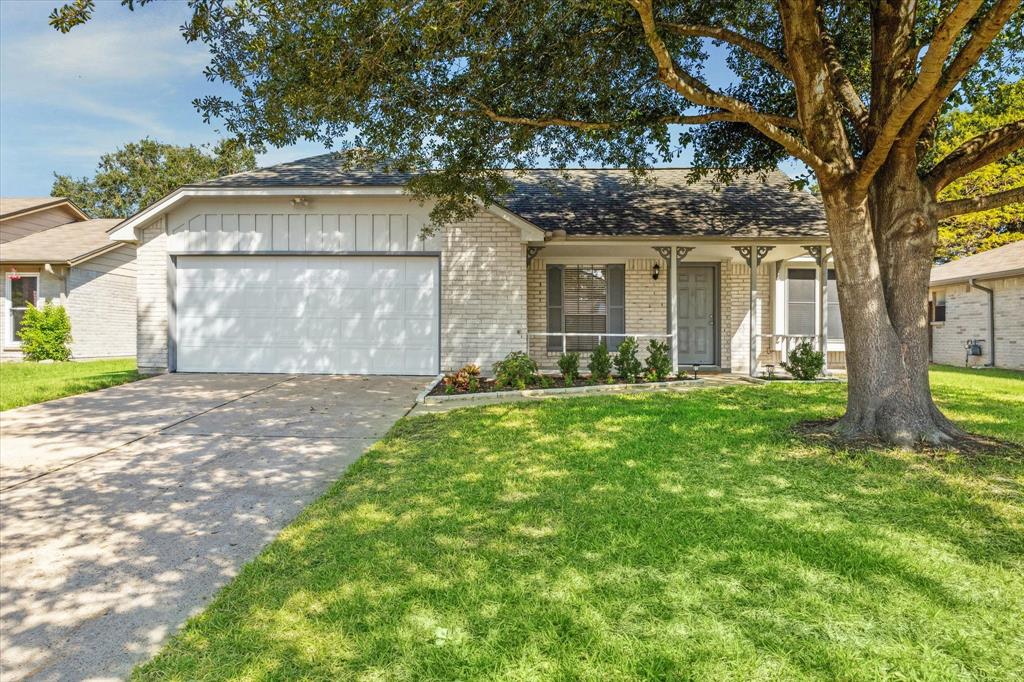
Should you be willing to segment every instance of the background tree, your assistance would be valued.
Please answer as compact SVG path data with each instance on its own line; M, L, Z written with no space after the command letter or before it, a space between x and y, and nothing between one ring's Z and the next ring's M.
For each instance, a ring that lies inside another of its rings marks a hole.
M685 0L421 0L351 0L341 5L313 0L192 0L193 18L184 28L185 39L205 42L212 56L206 74L235 88L236 97L205 97L195 101L203 116L223 118L229 130L253 143L288 144L302 138L331 142L355 131L357 143L400 168L431 168L408 185L415 196L438 198L433 217L439 222L471 212L474 197L493 202L511 188L504 169L522 169L544 159L555 167L591 161L640 169L675 158L681 145L693 145L698 164L727 182L733 167L768 169L789 155L807 165L820 189L835 260L849 374L847 410L835 429L847 438L874 437L897 443L945 442L962 434L934 406L928 384L926 297L939 220L1022 201L1024 187L944 202L937 198L955 180L1016 152L1024 142L1024 121L1014 121L980 133L933 163L937 121L945 110L989 98L1002 83L1018 78L1024 61L1024 23L1019 0ZM709 40L725 47L732 78L720 85L703 79ZM92 0L76 0L53 11L52 24L64 31L89 18ZM129 8L149 0L122 0Z
M1024 203L1015 203L976 213L957 216L939 223L936 259L943 262L995 248L1024 238ZM1024 118L1024 80L1000 87L991 99L977 102L971 110L955 109L942 116L934 152L937 157L945 156L969 139L984 132ZM940 194L940 200L947 201L994 193L1024 185L1024 151L1019 151L977 170L949 184Z
M113 152L102 156L93 177L76 179L56 173L50 195L69 198L93 218L109 218L130 216L182 185L204 181L225 175L255 168L255 154L252 148L233 140L223 140L212 146L174 146L146 138L136 142L129 143Z

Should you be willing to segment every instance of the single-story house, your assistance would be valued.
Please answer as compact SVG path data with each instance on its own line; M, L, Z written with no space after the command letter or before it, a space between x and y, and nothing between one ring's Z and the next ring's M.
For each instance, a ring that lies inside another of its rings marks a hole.
M66 307L71 322L73 341L71 348L74 359L134 356L136 345L136 277L134 244L110 241L108 230L121 219L91 219L68 199L50 197L0 198L0 266L4 273L0 322L0 356L4 361L21 359L19 327L28 303L41 307L48 300Z
M931 359L936 363L977 366L993 366L1024 371L1024 239L1004 246L934 267L931 272L929 296Z
M138 245L138 362L143 371L411 374L431 375L475 362L486 371L512 351L527 351L544 367L554 367L563 349L587 353L603 338L613 346L625 335L638 336L643 347L652 338L670 342L678 365L754 374L805 338L826 351L830 368L844 367L843 337L821 203L810 193L793 190L783 173L743 177L721 189L706 181L688 185L686 169L654 169L650 183L637 184L628 170L536 170L515 178L515 190L499 204L484 206L471 218L424 235L431 207L414 201L402 189L409 176L380 169L352 170L339 154L327 154L182 187L118 225L110 238Z

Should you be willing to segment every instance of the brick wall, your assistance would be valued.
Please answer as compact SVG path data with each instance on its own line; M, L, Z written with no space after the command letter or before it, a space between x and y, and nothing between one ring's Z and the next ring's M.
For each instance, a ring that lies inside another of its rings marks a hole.
M167 238L163 218L143 228L137 251L137 362L141 372L162 372L167 370L168 349L167 266Z
M527 278L525 250L519 228L490 214L481 214L464 222L446 226L442 251L442 303L441 366L443 371L450 371L468 363L478 364L488 374L493 364L514 350L527 351Z
M134 356L136 352L136 277L133 246L126 245L116 250L72 268L68 283L67 308L71 320L73 337L72 352L75 359Z
M932 292L944 292L946 297L946 322L932 324L932 360L937 363L963 366L965 359L964 343L969 339L982 339L983 356L970 358L970 365L981 365L991 363L989 316L989 294L966 284L958 284L933 289ZM995 291L996 337L996 366L1006 368L1024 370L1024 276L980 282Z
M722 353L721 366L734 372L749 373L750 307L749 302L750 272L748 266L741 262L722 263L721 270L722 332L721 347ZM772 263L764 263L758 267L757 280L758 292L756 314L761 334L771 334L773 321L771 303L774 284ZM759 344L759 363L775 362L775 353L765 341L761 340Z

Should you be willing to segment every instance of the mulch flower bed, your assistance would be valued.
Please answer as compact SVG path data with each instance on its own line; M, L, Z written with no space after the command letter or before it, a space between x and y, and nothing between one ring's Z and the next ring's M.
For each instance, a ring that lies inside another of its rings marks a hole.
M523 390L534 390L591 386L602 385L627 385L632 384L659 383L643 379L631 382L614 377L609 381L601 383L591 381L589 377L581 378L572 383L566 383L561 376L544 376L548 380L542 383L538 381L527 384ZM480 377L478 390L473 391L453 386L449 388L441 381L430 391L429 396L460 395L521 390L514 386L507 386L497 387L494 380ZM669 377L664 381L691 381L695 379L692 375L683 375L675 377Z

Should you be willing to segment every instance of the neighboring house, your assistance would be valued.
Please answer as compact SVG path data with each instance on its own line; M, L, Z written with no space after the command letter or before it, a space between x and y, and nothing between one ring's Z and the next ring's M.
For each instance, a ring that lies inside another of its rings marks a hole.
M511 351L527 351L545 367L554 367L562 348L588 352L602 336L614 344L625 335L669 340L678 364L754 373L804 338L827 348L830 367L844 367L844 349L833 275L827 264L828 240L821 203L809 193L791 190L788 178L776 171L763 180L748 175L719 190L706 181L687 185L687 169L654 169L653 184L635 184L628 170L533 171L515 180L515 191L499 205L482 206L476 216L423 237L429 211L402 191L408 176L375 170L347 170L340 155L328 154L181 188L117 226L111 237L138 244L139 366L148 371L187 371L433 374L473 362L487 370Z
M136 343L136 318L135 245L111 242L107 231L122 220L91 220L68 199L48 197L0 199L0 266L4 273L0 322L1 358L7 360L21 359L19 331L20 323L29 302L40 307L48 300L63 305L68 311L72 328L72 358L77 359L134 356Z
M1024 370L1024 241L1018 241L1004 246L934 267L931 274L929 296L931 357L933 362L948 364L986 365L1020 370ZM980 355L971 355L969 345L980 345Z

